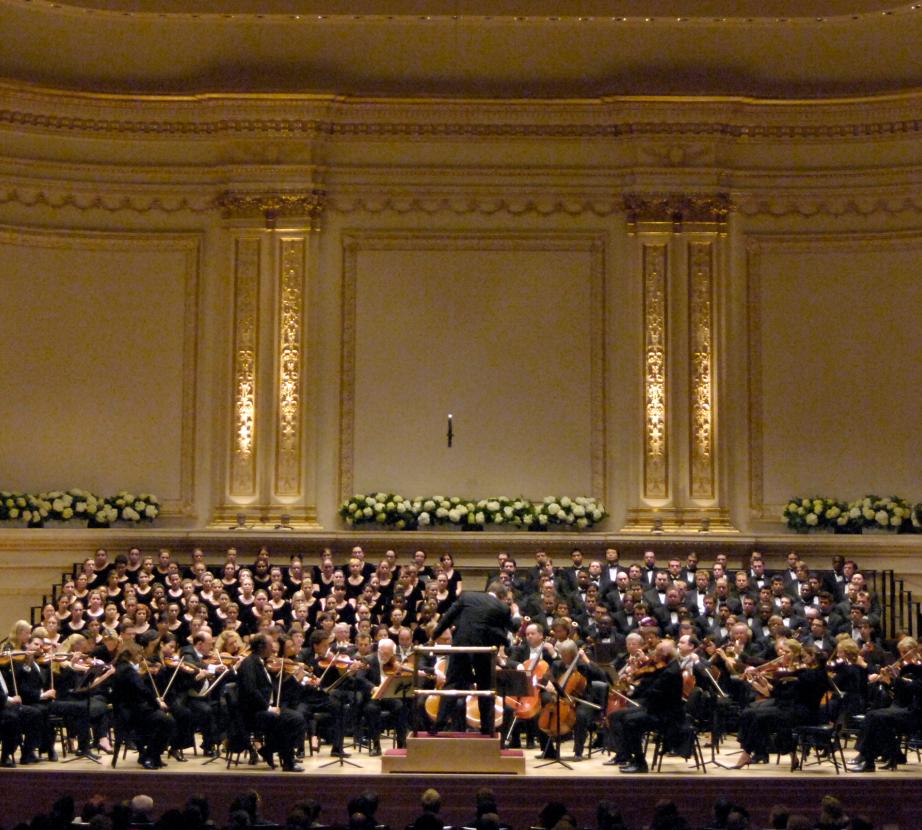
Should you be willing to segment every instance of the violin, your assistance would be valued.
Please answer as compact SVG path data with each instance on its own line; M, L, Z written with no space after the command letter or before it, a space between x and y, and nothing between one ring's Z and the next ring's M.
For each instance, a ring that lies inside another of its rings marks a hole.
M387 676L397 676L401 677L412 676L414 672L413 667L404 663L400 663L395 656L382 665L382 671Z
M356 662L354 659L343 653L338 653L325 656L317 661L319 667L325 670L331 667L341 670L346 670Z
M175 671L177 669L186 673L196 674L201 670L196 666L187 662L183 659L177 656L168 657L162 658L162 665Z
M14 663L23 663L29 655L30 652L18 650L8 651L0 652L0 666L8 666Z

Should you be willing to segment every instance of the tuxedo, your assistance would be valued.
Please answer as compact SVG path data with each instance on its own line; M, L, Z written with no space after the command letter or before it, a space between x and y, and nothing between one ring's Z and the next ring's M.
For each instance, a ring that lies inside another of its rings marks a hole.
M508 605L491 593L480 593L464 591L446 613L442 616L431 635L431 640L437 640L441 633L453 626L452 646L500 646L508 644L508 636L512 629L511 611ZM493 656L488 653L465 654L460 653L451 655L447 671L445 689L471 689L474 682L480 690L490 688L493 662ZM493 701L488 696L478 697L482 734L492 735L495 715ZM440 702L438 717L435 727L438 732L444 729L450 709L450 698L444 695Z

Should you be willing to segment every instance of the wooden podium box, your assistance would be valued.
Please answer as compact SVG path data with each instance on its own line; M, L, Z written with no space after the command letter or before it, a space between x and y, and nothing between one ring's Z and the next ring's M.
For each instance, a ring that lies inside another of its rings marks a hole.
M381 759L381 773L401 773L488 774L519 775L525 774L525 760L523 750L500 750L500 738L466 733L440 733L435 735L421 734L416 737L408 736L406 749L392 749L385 751Z

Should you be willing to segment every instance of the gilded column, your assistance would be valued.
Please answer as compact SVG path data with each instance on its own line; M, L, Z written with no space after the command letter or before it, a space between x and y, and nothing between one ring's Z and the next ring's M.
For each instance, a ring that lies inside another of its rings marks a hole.
M258 362L258 325L260 262L260 240L253 238L236 239L234 295L232 436L229 494L235 497L252 497L257 495L257 473L256 418Z
M667 248L665 244L644 244L642 258L644 293L644 441L643 494L647 499L666 499L669 495L668 474L667 393L667 309L666 288Z
M713 360L714 356L713 313L713 243L709 241L692 241L688 245L689 281L689 403L690 443L689 494L692 499L709 500L715 498L714 441Z
M303 237L287 238L283 237L280 242L280 264L277 355L278 364L277 395L275 496L297 497L301 495L302 429L303 334L305 269L305 241Z

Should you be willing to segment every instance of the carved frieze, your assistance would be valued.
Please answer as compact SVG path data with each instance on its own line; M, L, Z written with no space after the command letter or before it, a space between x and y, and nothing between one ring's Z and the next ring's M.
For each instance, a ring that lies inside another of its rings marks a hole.
M712 499L715 495L714 466L714 428L713 383L714 357L713 308L713 243L709 241L691 241L688 246L689 280L689 394L690 450L689 492L692 499Z
M260 240L255 238L242 238L237 240L235 255L232 428L232 438L229 491L232 496L252 496L256 494L257 447L256 442L257 412L259 275L260 271Z
M302 402L305 241L302 237L281 239L281 270L279 282L278 369L276 441L276 495L299 496L301 489L301 438Z
M642 251L644 298L643 302L644 316L644 497L660 499L669 497L668 477L667 390L667 309L666 294L667 272L667 246L663 244L644 244Z

